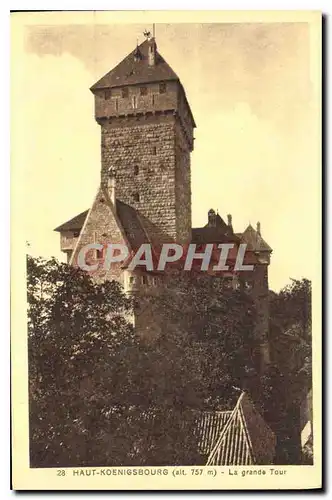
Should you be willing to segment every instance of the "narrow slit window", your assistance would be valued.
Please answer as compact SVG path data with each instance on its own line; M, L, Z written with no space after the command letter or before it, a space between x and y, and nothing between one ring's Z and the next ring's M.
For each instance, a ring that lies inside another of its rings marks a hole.
M96 258L98 259L102 259L103 257L103 249L97 249L96 252Z
M135 165L134 168L134 175L138 175L139 173L139 169L138 165Z
M135 192L133 195L134 200L135 202L139 202L140 200L140 196L138 192Z
M105 100L109 100L110 99L112 95L111 90L106 90L105 93Z
M152 149L152 155L156 155L157 154L157 150L156 146L153 146Z
M118 112L118 100L116 97L115 104L115 111Z
M148 283L148 277L145 275L143 275L142 278L142 283L143 285L147 285Z
M138 97L134 96L132 98L132 105L133 109L136 109L137 107L137 98Z
M161 82L159 85L159 93L161 94L166 93L166 84L165 82Z
M122 98L128 98L129 94L128 87L124 87L123 89L122 87Z

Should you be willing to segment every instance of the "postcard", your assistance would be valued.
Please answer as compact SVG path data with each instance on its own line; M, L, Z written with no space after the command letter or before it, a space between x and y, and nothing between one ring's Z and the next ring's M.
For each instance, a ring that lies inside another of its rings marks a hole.
M322 310L321 264L322 212L321 103L322 83L321 12L311 11L195 11L62 12L12 12L11 31L12 311L12 484L14 490L225 490L321 489L322 485Z

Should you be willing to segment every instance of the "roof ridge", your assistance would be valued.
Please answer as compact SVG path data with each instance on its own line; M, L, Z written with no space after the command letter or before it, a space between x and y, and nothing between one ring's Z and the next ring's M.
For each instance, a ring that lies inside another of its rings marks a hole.
M180 81L180 79L156 48L156 62L153 66L148 64L148 49L150 41L146 40L136 47L128 54L113 68L104 75L94 84L89 88L93 92L98 89L119 87L138 84L149 83L168 80L175 80ZM139 60L135 59L135 53L138 49L143 57Z

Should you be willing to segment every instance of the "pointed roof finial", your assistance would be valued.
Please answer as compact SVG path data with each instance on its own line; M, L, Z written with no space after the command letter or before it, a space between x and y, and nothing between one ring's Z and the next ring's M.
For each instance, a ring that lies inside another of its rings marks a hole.
M145 32L144 30L143 35L147 38L145 39L150 40L151 36L151 32L146 30L145 28Z
M153 22L153 38L155 38L155 25Z

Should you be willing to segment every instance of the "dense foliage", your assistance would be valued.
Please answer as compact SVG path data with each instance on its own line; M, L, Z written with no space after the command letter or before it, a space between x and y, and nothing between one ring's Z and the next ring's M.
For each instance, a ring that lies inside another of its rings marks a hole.
M134 305L116 282L95 283L81 270L72 268L53 259L49 261L28 257L29 350L30 426L30 457L32 466L125 465L168 465L200 463L193 428L196 410L232 406L239 391L248 382L252 381L251 343L255 313L251 299L242 289L237 290L209 277L175 276L167 283L158 287L158 293L152 291L139 301L140 313L145 308L158 311L159 320L149 338L154 338L153 342L143 341L135 335L130 321Z
M265 398L266 418L278 437L278 459L279 463L297 464L302 460L300 441L301 426L300 421L300 407L312 386L312 355L311 332L311 282L305 278L301 280L293 280L278 293L270 292L270 334L271 350L273 357L273 365L263 381L265 388Z

